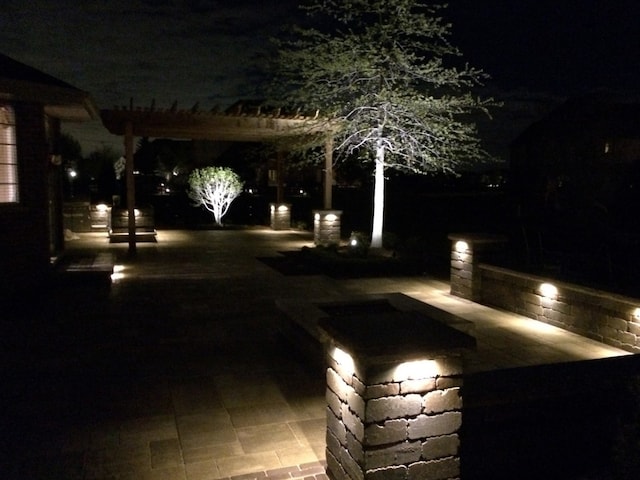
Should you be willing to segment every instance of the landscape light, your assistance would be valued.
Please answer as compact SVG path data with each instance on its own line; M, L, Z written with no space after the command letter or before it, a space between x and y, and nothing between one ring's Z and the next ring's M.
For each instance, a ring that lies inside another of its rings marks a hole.
M455 243L455 248L456 252L460 253L464 253L469 250L469 246L467 242L462 240L460 240Z
M113 273L111 275L111 280L114 281L120 280L124 278L124 266L122 265L114 265L113 269Z
M411 361L402 363L396 367L393 378L397 381L401 381L413 379L423 379L436 377L439 373L439 368L437 360L418 360L416 361Z
M320 214L318 213L317 212L314 216L314 220L317 221L321 220L320 219Z
M333 348L332 356L336 362L347 370L352 373L355 372L355 363L351 355L337 346Z
M280 212L284 212L288 210L288 207L285 205L279 205L278 207L278 211Z
M105 204L101 203L96 205L96 210L100 212L105 212L108 210L108 206Z
M557 298L558 292L557 287L556 287L552 284L548 283L544 283L540 285L539 290L540 294L545 297L550 299L554 299Z
M330 213L331 214L327 214L325 218L328 222L332 222L336 221L338 217L334 214Z
M633 316L635 320L639 320L640 322L640 307L639 307L634 310Z

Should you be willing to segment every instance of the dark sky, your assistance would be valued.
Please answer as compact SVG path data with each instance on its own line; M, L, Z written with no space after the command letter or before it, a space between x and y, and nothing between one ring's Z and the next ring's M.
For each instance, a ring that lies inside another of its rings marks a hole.
M458 45L472 64L479 66L492 75L495 84L502 89L526 88L530 90L570 96L599 88L640 92L640 1L630 0L452 0L449 8Z
M127 104L132 97L136 105L147 106L154 98L158 107L169 107L176 99L180 107L189 108L198 101L203 108L228 105L242 98L252 97L259 63L271 36L297 12L298 0L119 0L97 1L61 0L4 0L0 15L0 48L2 53L42 70L92 94L100 109ZM640 2L633 0L451 0L446 14L453 24L454 40L472 65L482 68L492 76L491 87L500 91L515 91L570 96L601 88L639 93L640 89L640 34L637 26L640 15ZM87 125L80 129L64 127L81 138L86 154L106 142L120 147L120 140L106 135L99 125Z

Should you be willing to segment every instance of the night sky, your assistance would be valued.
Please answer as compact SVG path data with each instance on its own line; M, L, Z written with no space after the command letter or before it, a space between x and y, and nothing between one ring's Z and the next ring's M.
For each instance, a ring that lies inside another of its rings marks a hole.
M225 107L242 98L254 98L260 63L269 45L268 39L298 14L297 0L113 0L96 2L71 0L4 0L0 15L0 52L42 70L92 94L99 108L126 105L132 97L135 105L148 106L154 98L158 107L168 107L177 99L179 107L189 108L198 101L202 108ZM611 0L607 2L591 0L451 0L446 16L453 24L453 43L460 47L470 64L483 69L493 77L487 86L491 92L498 95L509 92L566 97L601 89L634 94L640 93L640 32L637 26L640 15L640 3L635 0ZM106 133L99 124L65 128L81 140L86 154L106 143L121 148L121 140Z

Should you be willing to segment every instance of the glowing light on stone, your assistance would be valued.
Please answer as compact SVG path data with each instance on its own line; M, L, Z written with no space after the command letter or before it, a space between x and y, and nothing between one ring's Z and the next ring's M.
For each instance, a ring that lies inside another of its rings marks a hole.
M350 372L355 372L355 364L353 359L350 354L338 347L334 347L332 354L332 356L336 362L342 366Z
M467 242L465 241L460 240L455 243L455 248L456 252L460 253L464 253L468 251L469 250L469 246Z
M394 379L398 381L431 378L436 377L439 373L439 366L437 360L420 360L416 361L411 361L402 363L395 368L394 375Z
M548 283L544 283L540 285L539 290L540 294L545 297L549 299L553 299L557 298L558 292L558 291L557 287L552 284Z

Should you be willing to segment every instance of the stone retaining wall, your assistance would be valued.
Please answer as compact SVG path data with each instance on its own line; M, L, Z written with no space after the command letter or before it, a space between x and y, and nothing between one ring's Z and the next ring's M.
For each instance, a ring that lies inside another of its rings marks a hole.
M480 303L496 307L538 320L633 353L640 353L640 300L550 279L498 267L485 263L488 259L486 253L491 250L493 254L502 241L491 236L471 235L451 235L452 244L450 281L452 294Z
M481 287L481 303L505 309L567 330L634 353L640 353L640 319L638 315L640 304L640 300L570 284L558 282L489 265L483 263L480 267ZM540 286L545 283L555 286L557 294L551 297L541 294Z

